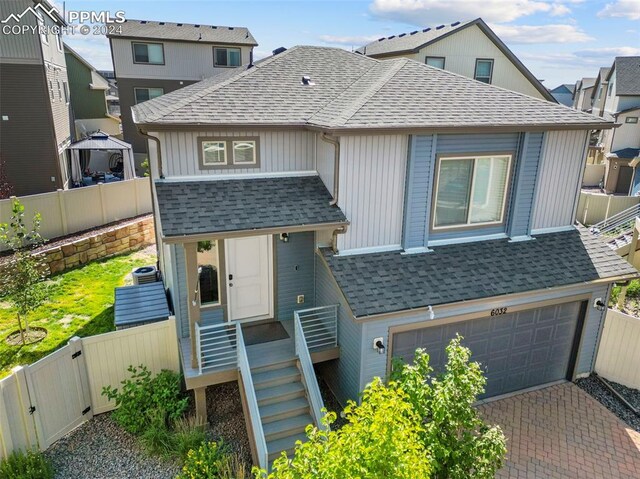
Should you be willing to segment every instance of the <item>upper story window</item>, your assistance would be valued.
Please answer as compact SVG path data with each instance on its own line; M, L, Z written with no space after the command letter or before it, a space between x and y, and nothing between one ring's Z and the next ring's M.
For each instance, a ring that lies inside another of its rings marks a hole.
M475 80L490 84L492 80L492 76L494 60L492 59L476 59L474 78Z
M259 142L259 137L236 137L216 138L198 137L199 159L201 169L224 168L255 168L260 166L258 146Z
M438 167L435 190L435 205L433 214L432 229L436 230L443 229L492 225L500 224L504 222L508 186L510 175L512 155L439 157L438 162Z
M164 94L163 88L138 87L134 87L135 100L136 104L158 97Z
M241 65L241 52L240 48L224 48L214 47L214 66L219 67L236 67Z
M437 68L444 69L445 63L445 57L436 57L428 56L424 59L426 64Z
M56 39L56 43L57 45L58 51L62 52L63 50L63 45L62 38L60 34L56 34L58 35L55 35Z
M159 43L132 43L133 53L133 63L157 65L164 65L164 55L163 44Z
M638 122L638 117L627 117L625 121L625 123L633 124L637 124Z
M70 100L70 94L68 84L67 82L63 82L63 86L65 101L66 104L69 104Z

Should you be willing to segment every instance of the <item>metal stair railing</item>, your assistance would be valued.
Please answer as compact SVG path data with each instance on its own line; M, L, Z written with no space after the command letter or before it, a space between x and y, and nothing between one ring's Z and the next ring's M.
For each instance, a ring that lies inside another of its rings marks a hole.
M592 234L610 239L619 236L632 230L636 217L640 216L640 204L637 204L618 213L602 221L591 226L589 229Z

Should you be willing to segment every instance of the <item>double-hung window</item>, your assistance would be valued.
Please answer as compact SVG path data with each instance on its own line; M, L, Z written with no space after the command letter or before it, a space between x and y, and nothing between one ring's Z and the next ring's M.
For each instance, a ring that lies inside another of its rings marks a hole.
M133 59L134 63L141 64L164 65L164 55L163 44L159 43L136 43L132 43L133 55Z
M136 87L134 88L135 100L136 104L158 97L164 94L163 88Z
M241 52L240 48L224 48L214 47L214 66L219 67L234 67L241 66Z
M440 69L444 69L445 63L445 57L434 57L428 56L424 59L426 64Z
M474 77L475 80L490 84L492 80L492 76L494 61L493 59L477 59L476 61Z
M230 137L218 138L200 137L198 139L200 167L204 169L221 168L256 168L260 166L258 146L259 146L259 137Z
M432 225L433 230L488 225L501 224L504 220L511 166L512 155L506 155L439 157Z

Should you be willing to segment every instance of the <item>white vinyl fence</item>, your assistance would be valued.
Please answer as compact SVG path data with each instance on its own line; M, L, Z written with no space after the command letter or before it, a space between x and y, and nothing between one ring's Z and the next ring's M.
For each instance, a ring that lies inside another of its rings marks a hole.
M112 410L116 405L101 395L103 387L109 385L119 387L122 380L129 377L128 366L144 364L155 374L164 369L179 371L178 341L176 331L175 318L171 316L169 320L85 338L72 338L67 345L31 365L15 367L10 376L0 381L0 459L15 450L30 448L46 449L57 440L96 414Z
M640 318L609 309L606 316L604 328L597 355L595 370L598 374L607 379L640 390Z
M42 216L41 234L44 238L51 239L89 229L113 222L152 212L150 178L138 178L130 180L40 194L26 196L18 198L25 207L26 218L30 220L35 212L39 212ZM0 200L0 223L8 221L11 213L12 199Z
M609 218L631 207L640 203L640 197L620 196L610 195L581 191L576 216L577 221L585 225L591 225Z

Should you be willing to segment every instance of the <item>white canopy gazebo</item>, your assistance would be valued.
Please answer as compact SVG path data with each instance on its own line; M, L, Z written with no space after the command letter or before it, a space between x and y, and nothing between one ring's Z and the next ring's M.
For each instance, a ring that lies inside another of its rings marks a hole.
M89 137L74 143L69 146L71 162L71 177L74 185L81 185L83 181L83 172L87 169L89 161L89 156L81 153L86 151L97 150L113 150L120 151L122 155L122 172L124 180L135 179L134 157L131 144L125 142L109 135L101 131L97 131L89 136Z

